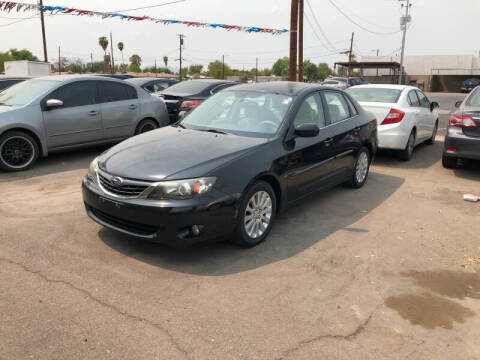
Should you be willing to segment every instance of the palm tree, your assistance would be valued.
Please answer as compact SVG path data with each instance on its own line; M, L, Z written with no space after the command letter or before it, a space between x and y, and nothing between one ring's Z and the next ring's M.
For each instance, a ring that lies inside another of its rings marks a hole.
M106 74L107 70L107 65L106 61L107 55L106 50L108 47L109 42L108 41L107 37L103 36L99 38L98 41L99 47L100 45L104 52L104 71Z
M164 56L163 59L165 66L166 67L168 68L168 56Z
M140 56L136 54L134 54L129 58L131 71L138 72L142 71L140 69L140 68L142 60Z
M120 52L121 52L122 58L122 64L124 64L123 51L124 47L124 43L122 42L118 42L117 46Z

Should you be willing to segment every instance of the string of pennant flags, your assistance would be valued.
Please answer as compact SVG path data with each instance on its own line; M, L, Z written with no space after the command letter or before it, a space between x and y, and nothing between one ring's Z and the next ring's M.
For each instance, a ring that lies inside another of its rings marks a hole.
M135 16L114 12L100 12L73 8L61 6L55 6L45 5L41 6L38 4L23 3L7 1L0 1L0 11L9 12L13 11L17 12L40 11L52 14L67 14L79 16L93 16L100 17L103 19L112 19L112 18L130 21L149 21L164 25L179 24L191 27L202 28L223 29L228 31L233 30L250 33L260 33L276 35L279 35L290 32L286 29L274 29L258 27L252 27L226 24L222 23L204 23L200 22L171 19L167 19L155 18L147 16Z

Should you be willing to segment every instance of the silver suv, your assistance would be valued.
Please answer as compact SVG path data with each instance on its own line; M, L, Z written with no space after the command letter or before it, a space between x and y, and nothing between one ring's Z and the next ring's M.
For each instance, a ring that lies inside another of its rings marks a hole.
M0 169L8 171L21 171L33 166L39 156L46 156L52 152L94 145L117 142L134 135L168 125L169 119L164 102L160 99L151 95L136 85L113 79L79 75L65 75L61 76L51 76L24 81L0 92Z

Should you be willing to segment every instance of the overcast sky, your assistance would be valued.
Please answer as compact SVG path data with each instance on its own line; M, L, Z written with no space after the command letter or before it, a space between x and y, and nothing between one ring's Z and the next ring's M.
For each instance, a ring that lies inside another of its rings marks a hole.
M160 64L164 55L168 56L172 67L178 66L174 59L178 58L178 40L176 34L186 34L184 56L187 64L198 63L206 64L225 55L227 63L236 68L253 68L257 56L261 67L270 66L277 58L288 55L289 35L274 36L265 34L250 34L232 31L191 28L181 25L163 25L150 22L129 22L116 19L103 20L99 18L61 15L46 17L46 28L49 59L56 58L60 44L63 56L89 61L91 52L95 60L102 59L102 51L97 42L98 37L105 36L112 30L115 44L122 40L125 45L125 59L135 53L142 57L144 65L152 65L155 58ZM326 46L318 39L307 20L305 22L305 58L317 63L324 62L345 61L347 56L332 53L347 50L351 33L355 32L355 52L358 57L375 54L374 49L380 49L380 55L396 54L401 45L401 32L390 35L379 35L368 32L387 33L399 31L399 17L402 11L398 0L331 0L365 30L352 23L326 0L304 0L309 2L322 29L331 44ZM436 54L479 54L480 44L477 40L480 0L412 0L412 22L407 35L406 55ZM131 15L146 15L154 17L283 29L289 27L290 0L188 0L181 3L150 9L127 12ZM13 48L28 48L42 59L42 53L40 19L36 18L8 25L17 19L34 15L31 13L0 12L0 52ZM168 2L168 0L117 0L113 1L91 0L44 0L44 5L59 5L98 11L114 11ZM306 3L306 14L317 34L321 38L320 30ZM115 59L120 60L120 54L116 50Z

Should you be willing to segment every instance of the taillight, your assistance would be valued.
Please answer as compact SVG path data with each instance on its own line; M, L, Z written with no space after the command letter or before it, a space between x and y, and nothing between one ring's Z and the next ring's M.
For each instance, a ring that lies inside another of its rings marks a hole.
M405 115L405 112L392 108L383 121L382 121L381 125L393 124L401 122Z
M463 128L461 127L472 128L477 128L477 125L473 118L469 116L450 116L449 121L450 126L458 127Z
M202 103L202 100L189 100L182 102L180 109L181 110L190 110L196 107Z

